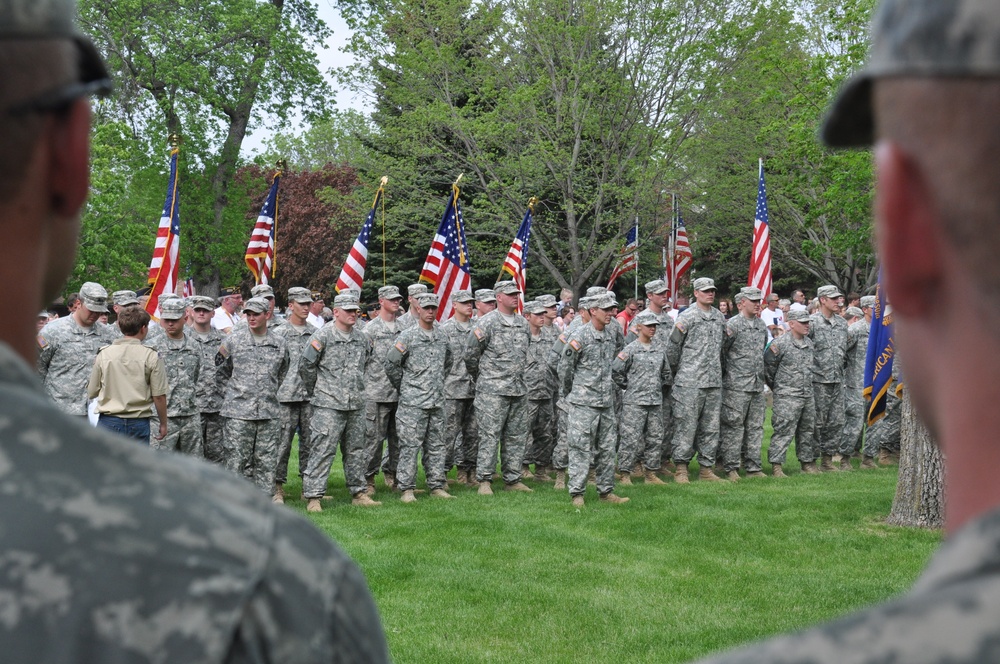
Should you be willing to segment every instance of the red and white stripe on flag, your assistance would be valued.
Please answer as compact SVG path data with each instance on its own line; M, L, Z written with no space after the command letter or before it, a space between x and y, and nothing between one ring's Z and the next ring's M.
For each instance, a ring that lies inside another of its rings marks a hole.
M453 192L422 268L419 279L433 285L433 292L439 296L439 304L436 318L439 322L452 317L453 309L450 295L457 290L469 290L471 283L471 279L467 245L464 231L458 187L453 184Z
M765 298L771 291L772 287L770 242L769 235L769 220L763 164L761 159L759 169L759 180L757 204L754 227L748 286L759 288Z
M376 214L378 204L383 193L383 189L381 187L377 192L374 202L364 224L350 251L337 281L336 288L338 292L348 289L356 289L360 291L362 287L366 270L368 251L368 245Z
M254 275L257 284L268 284L274 273L275 251L275 239L276 221L278 213L278 190L281 176L280 172L275 174L273 182L259 216L252 231L245 256L245 261L248 267Z
M522 256L523 246L520 238L515 237L509 250L502 267L502 271L507 272L511 277L520 292L519 296L517 310L519 314L523 311L525 284L525 275L522 266Z
M170 173L166 198L158 229L148 277L148 282L151 286L145 309L155 320L159 320L159 299L162 294L176 294L178 276L179 240L179 223L177 162L179 150L175 147L171 152Z

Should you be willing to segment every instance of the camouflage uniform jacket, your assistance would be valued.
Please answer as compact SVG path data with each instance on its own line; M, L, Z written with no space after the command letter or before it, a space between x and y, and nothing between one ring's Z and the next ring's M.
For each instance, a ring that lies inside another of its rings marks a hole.
M756 393L762 392L764 388L764 351L767 344L768 332L763 320L757 317L749 318L742 315L736 315L728 320L726 326L726 335L723 340L723 385L726 390Z
M606 329L598 332L593 326L588 324L572 334L569 338L560 362L559 377L562 393L567 395L567 401L572 404L601 408L613 406L612 362L616 353L613 334Z
M0 520L4 525L4 560L0 591L10 609L0 629L0 647L5 662L120 662L331 661L388 662L388 655L378 615L361 572L325 535L293 511L275 506L246 480L215 466L180 455L166 455L66 417L48 400L32 370L5 345L0 343L0 418L15 423L0 433L8 489L0 497Z
M848 327L846 321L840 316L835 314L828 320L822 313L818 312L809 317L811 322L808 336L814 341L813 383L839 383L843 381L845 367L848 336Z
M844 377L844 386L853 389L864 389L864 374L867 355L868 338L870 329L869 323L862 318L848 327L848 336L846 356L846 365Z
M376 317L365 328L363 333L373 342L373 361L368 363L364 386L365 392L364 396L367 401L384 402L398 402L398 392L388 379L385 373L384 366L382 361L404 328L400 321L400 316L395 322L395 331L391 331L385 322L381 317Z
M423 409L435 408L444 406L444 383L453 362L447 336L436 325L429 333L417 325L405 330L387 354L383 361L386 374L395 387L399 390L399 405Z
M208 333L202 334L192 328L188 332L190 340L199 348L202 361L196 393L199 412L206 413L218 413L222 405L222 390L215 367L215 358L219 348L225 336L213 326Z
M397 317L396 321L400 331L403 331L412 327L416 326L417 320L416 316L412 312L412 308Z
M468 336L472 329L472 322L461 323L454 316L438 327L447 336L452 358L451 369L445 380L445 399L472 399L475 394L475 384L464 363L463 359Z
M166 371L168 387L167 394L167 417L185 417L199 413L197 394L202 363L200 347L190 338L189 333L185 332L184 338L179 340L170 339L165 333L143 344L155 350L164 363Z
M626 345L624 332L621 324L619 320L613 317L605 328L611 333L615 347L616 353L621 351Z
M287 373L289 363L287 345L284 338L269 330L260 342L255 340L248 326L236 327L223 341L216 355L215 364L224 392L224 400L220 413L223 417L247 420L278 419L282 413L277 400L277 389Z
M304 385L306 394L313 406L345 411L361 409L364 405L366 372L374 361L372 340L364 333L354 329L346 335L333 323L326 325L312 335L301 356L299 367L299 373Z
M278 391L278 399L280 403L292 403L309 401L298 370L301 354L318 328L307 322L301 329L287 322L285 324L277 327L274 332L284 337L288 345L289 355L289 367L288 372Z
M45 325L37 336L39 351L37 359L37 369L46 392L65 414L82 416L87 414L87 387L95 359L100 348L113 342L113 338L106 326L98 322L88 329L78 325L74 317L70 315L53 321Z
M674 375L674 384L685 387L708 388L720 388L722 384L722 344L726 323L723 314L713 307L707 313L694 305L679 314L668 339L667 348L667 356Z
M527 394L529 400L547 400L553 398L556 392L557 384L557 374L549 367L548 356L552 346L553 338L542 330L539 334L530 337L527 361L523 371Z
M801 341L795 340L793 334L787 332L773 341L764 352L764 360L766 381L776 395L807 397L813 395L812 374L814 343L809 337L804 337Z
M513 315L513 322L508 322L498 310L494 310L478 320L468 338L464 358L469 374L475 377L477 394L489 394L518 397L526 395L527 391L522 373L526 364L530 335L527 322L520 315Z
M671 385L672 374L666 358L665 349L652 342L648 345L635 340L618 353L612 363L612 376L616 384L624 391L622 404L650 406L662 404L664 388Z

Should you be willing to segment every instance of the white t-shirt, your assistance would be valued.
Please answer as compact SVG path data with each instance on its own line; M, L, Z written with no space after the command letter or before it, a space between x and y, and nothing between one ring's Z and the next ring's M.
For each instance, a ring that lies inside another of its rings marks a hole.
M321 328L325 325L325 321L321 315L314 314L310 312L308 313L306 318L307 322L317 327L317 328Z
M790 311L795 311L799 310L804 311L808 311L807 305L798 302L794 302L789 306Z
M771 330L771 326L783 326L784 320L784 313L780 308L776 308L773 312L765 307L761 312L760 317L768 328L768 340L770 341L773 337Z
M225 309L220 306L215 311L211 324L214 329L224 330L234 327L239 321L239 316L229 314Z

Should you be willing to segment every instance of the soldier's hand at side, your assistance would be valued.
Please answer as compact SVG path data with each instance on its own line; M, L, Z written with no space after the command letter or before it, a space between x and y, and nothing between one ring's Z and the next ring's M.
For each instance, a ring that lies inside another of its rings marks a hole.
M159 434L154 438L158 441L164 439L167 434L167 426L166 422L161 421L159 424Z

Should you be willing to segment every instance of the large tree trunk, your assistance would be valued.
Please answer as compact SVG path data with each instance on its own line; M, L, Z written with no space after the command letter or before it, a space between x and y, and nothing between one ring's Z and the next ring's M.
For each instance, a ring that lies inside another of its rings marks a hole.
M902 406L901 442L899 476L892 508L886 523L902 526L930 528L943 528L945 503L944 486L944 460L942 452L932 439L929 431L918 418L908 392L904 390Z

